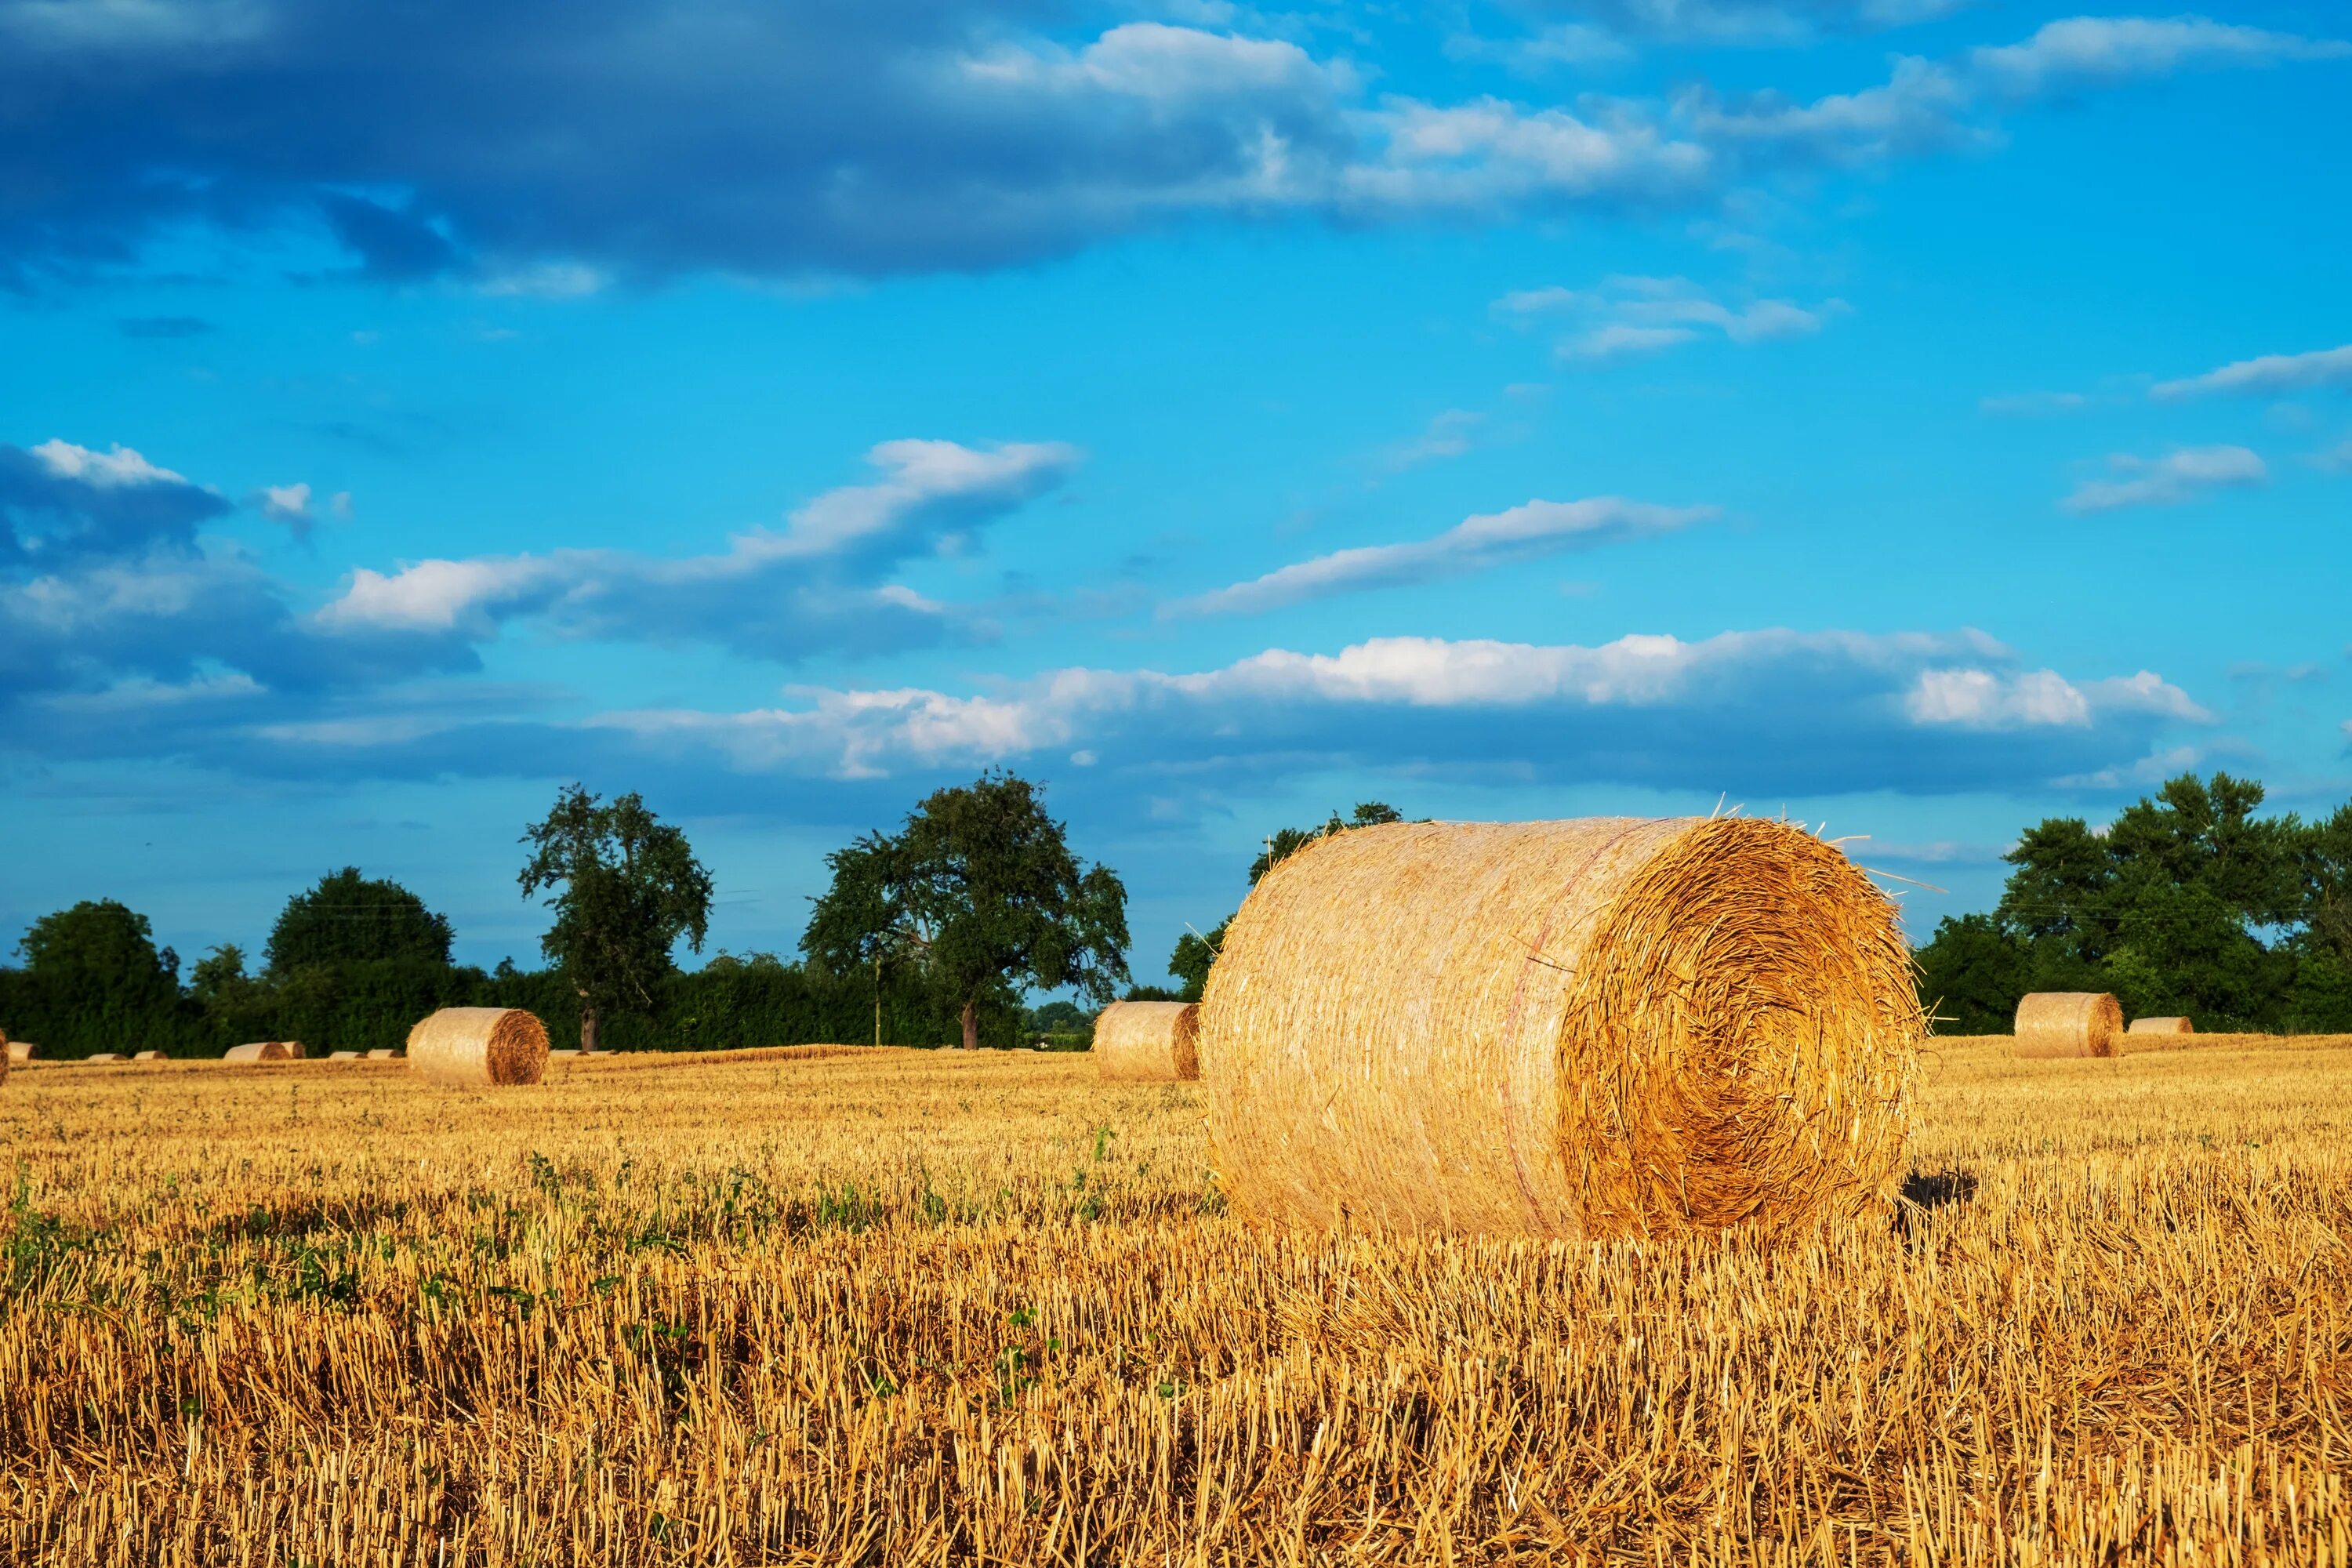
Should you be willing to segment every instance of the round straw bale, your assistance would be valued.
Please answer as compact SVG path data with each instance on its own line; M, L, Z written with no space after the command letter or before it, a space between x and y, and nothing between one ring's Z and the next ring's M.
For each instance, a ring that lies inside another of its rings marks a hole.
M1773 1230L1881 1205L1901 1172L1923 1019L1894 905L1836 848L1790 825L1752 819L1597 819L1510 824L1402 823L1332 834L1281 862L1258 883L1232 923L1207 986L1198 1041L1218 1170L1230 1202L1250 1216L1326 1226L1347 1218L1402 1229L1584 1238L1710 1232L1745 1224Z
M29 1041L12 1039L6 1042L6 1058L12 1064L21 1064L34 1059L40 1047Z
M2035 993L2023 995L2017 1008L2014 1026L2015 1053L2019 1058L2042 1058L2118 1056L2125 1025L2119 1003L2113 994L2101 993Z
M250 1043L229 1048L225 1054L224 1059L228 1062L247 1064L282 1062L289 1059L284 1043L272 1041Z
M154 1049L146 1049L132 1054L131 1059L135 1062L158 1062L167 1060L166 1053Z
M117 1064L124 1062L127 1058L121 1053L110 1052L103 1052L90 1054L83 1059L89 1064Z
M398 1059L400 1052L392 1048L372 1048L365 1052L365 1058L371 1060L390 1060Z
M541 1081L549 1058L549 1042L541 1021L526 1010L488 1007L444 1008L415 1024L408 1036L406 1050L410 1066L430 1082L448 1086L478 1087L531 1084Z
M1107 1081L1156 1082L1194 1080L1201 1077L1196 1047L1199 1010L1197 1005L1171 1002L1131 1001L1108 1004L1096 1020L1091 1053L1101 1079Z
M356 1050L344 1049L329 1052L328 1060L353 1060L363 1059L362 1053Z
M2132 1020L2126 1033L2129 1035L2190 1035L2194 1033L2192 1020L2187 1016L2144 1016Z

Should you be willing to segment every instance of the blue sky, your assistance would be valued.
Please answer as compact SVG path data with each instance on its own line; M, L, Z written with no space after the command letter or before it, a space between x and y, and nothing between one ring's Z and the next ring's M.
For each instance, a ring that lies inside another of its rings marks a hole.
M1154 978L1177 933L1228 913L1264 835L1372 797L1420 816L1514 817L1746 808L1820 823L1908 889L1913 931L1991 900L2015 830L2055 812L2097 818L2183 767L2252 773L2305 812L2350 796L2352 519L2352 46L2339 9L2292 3L2141 16L1953 0L1529 0L1412 9L1165 5L292 5L286 0L0 0L0 932L81 897L122 898L183 952L259 941L287 894L345 862L404 881L454 918L463 958L534 962L542 917L515 895L519 833L566 781L638 791L688 829L720 888L712 945L790 951L831 848L992 763L1044 780L1078 848L1127 878L1138 978Z

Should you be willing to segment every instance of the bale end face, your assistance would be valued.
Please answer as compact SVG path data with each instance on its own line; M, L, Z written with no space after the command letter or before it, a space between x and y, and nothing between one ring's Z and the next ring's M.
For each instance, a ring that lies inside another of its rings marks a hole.
M1091 1052L1100 1079L1105 1081L1150 1082L1190 1081L1201 1079L1197 1042L1200 1012L1196 1004L1132 1001L1109 1004L1097 1018Z
M2014 1024L2015 1053L2020 1058L2036 1059L2114 1057L2120 1053L2124 1025L2120 1004L2113 994L2101 993L2033 993L2022 997L2019 1005Z
M536 1084L541 1080L549 1059L549 1044L543 1025L533 1014L517 1008L445 1008L418 1022L409 1033L405 1052L410 1067L427 1081L446 1087L495 1087Z

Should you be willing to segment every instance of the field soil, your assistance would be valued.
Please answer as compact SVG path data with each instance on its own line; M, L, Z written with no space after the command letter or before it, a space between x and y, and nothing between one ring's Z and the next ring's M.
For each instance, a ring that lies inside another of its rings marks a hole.
M537 1089L435 1090L394 1063L30 1065L0 1089L0 1560L30 1564L380 1564L1527 1563L2347 1563L2352 1531L2352 1042L2194 1037L2113 1060L2016 1061L2005 1037L1931 1041L1903 1197L1876 1217L1769 1249L1752 1240L1580 1246L1257 1231L1232 1216L1212 1164L1199 1085L1101 1085L1085 1056L860 1050L557 1061Z

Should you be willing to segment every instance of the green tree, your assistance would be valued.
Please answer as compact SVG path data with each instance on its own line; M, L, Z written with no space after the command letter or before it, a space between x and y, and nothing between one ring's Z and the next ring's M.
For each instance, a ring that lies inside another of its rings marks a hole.
M542 940L542 949L581 998L581 1048L596 1049L600 1015L609 1011L655 1008L654 988L674 972L673 949L683 939L698 952L707 934L712 883L680 829L661 823L634 792L604 804L575 784L561 792L547 819L528 828L522 840L532 851L519 879L526 899L545 889L557 919Z
M112 900L84 901L36 921L17 944L25 964L11 1025L23 1037L37 1038L65 1056L128 1048L184 1048L194 1044L193 1012L182 995L178 981L179 959L171 948L156 949L148 918Z
M281 977L310 964L407 959L445 965L451 960L452 930L446 916L429 910L420 898L394 880L366 879L355 867L323 875L315 888L289 898L273 928L265 951L268 973Z
M1947 1032L1961 1034L2004 1034L2012 1026L2017 1003L2032 986L2032 955L2027 945L1993 916L1972 914L1941 920L1931 942L1920 952L1919 994Z
M1019 989L1075 987L1097 1003L1111 1000L1114 982L1127 979L1125 887L1108 868L1083 865L1069 850L1065 826L1046 816L1036 786L1014 774L992 771L971 785L940 790L921 802L896 835L869 834L827 858L833 883L816 901L803 946L812 958L838 974L882 965L910 963L960 1017L963 1047L977 1047L981 1005L1012 1005Z

